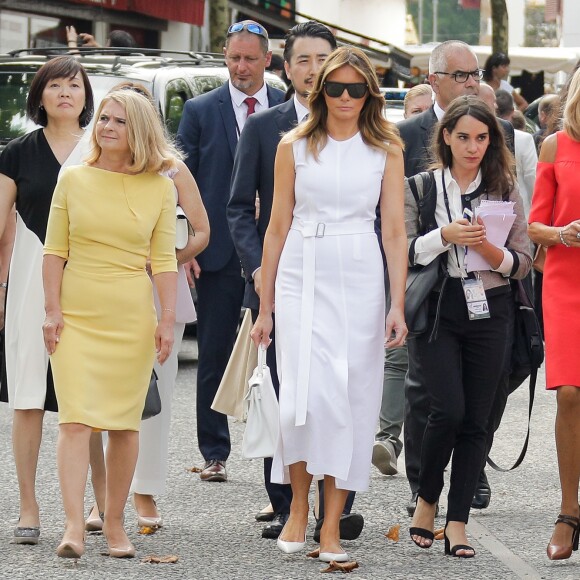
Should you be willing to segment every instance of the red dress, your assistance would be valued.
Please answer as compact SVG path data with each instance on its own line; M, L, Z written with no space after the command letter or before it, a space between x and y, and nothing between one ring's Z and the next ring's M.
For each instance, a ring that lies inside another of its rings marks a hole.
M543 277L543 311L546 351L546 385L549 390L564 385L580 386L580 355L578 348L580 341L580 248L569 248L559 243L548 248ZM537 222L562 228L575 220L580 220L580 142L572 140L565 132L561 131L557 134L557 151L554 163L540 162L537 169L536 179L529 219L529 223Z

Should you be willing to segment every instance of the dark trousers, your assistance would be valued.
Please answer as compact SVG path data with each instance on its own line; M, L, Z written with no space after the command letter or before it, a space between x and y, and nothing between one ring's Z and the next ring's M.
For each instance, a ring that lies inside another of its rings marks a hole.
M469 511L486 450L487 425L497 386L504 367L511 295L507 292L497 294L487 292L491 318L474 321L469 321L460 279L449 279L444 292L437 338L430 344L428 332L409 342L410 361L421 359L422 381L428 393L430 408L421 450L421 464L418 494L429 503L438 502L443 486L443 474L453 453L447 515L447 521L468 521ZM434 292L430 298L430 320L433 324L439 295Z
M196 399L197 405L197 432L199 449L205 460L227 460L231 448L227 416L212 410L211 406L231 354L235 340L240 317L244 288L244 281L241 275L241 267L237 255L234 251L230 260L223 269L215 272L202 271L196 282L198 319L197 324L198 356L197 389Z
M292 492L290 484L276 484L271 482L272 458L265 458L263 462L264 464L264 484L275 514L281 513L288 514L290 510L290 504L292 500ZM272 381L277 397L279 397L279 381L277 371L277 367L275 345L275 334L273 326L271 337L272 341L266 352L266 362L270 370ZM258 315L258 311L254 309L251 310L252 317L252 321L255 322Z

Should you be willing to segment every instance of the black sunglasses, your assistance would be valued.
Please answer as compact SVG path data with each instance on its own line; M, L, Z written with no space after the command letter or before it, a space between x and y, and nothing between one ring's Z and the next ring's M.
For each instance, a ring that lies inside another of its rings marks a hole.
M229 28L227 32L227 36L236 33L246 30L251 33L261 36L266 39L268 39L268 34L265 28L257 23L249 22L240 22L232 24Z
M367 83L346 83L327 81L324 84L324 88L327 95L332 98L337 98L341 97L345 90L347 91L349 96L354 99L359 99L364 97L368 89Z

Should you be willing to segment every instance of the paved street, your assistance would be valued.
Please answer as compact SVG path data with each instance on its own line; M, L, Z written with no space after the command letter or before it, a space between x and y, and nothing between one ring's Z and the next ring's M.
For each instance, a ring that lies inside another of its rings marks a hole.
M153 536L138 536L134 510L127 506L126 522L139 556L134 560L120 561L100 556L107 547L101 535L88 536L86 554L78 564L57 559L55 550L62 534L63 515L55 467L56 416L47 416L38 480L42 522L41 543L33 547L9 544L18 515L16 479L10 446L10 415L6 405L0 405L0 437L4 443L0 448L0 578L13 579L162 579L287 579L318 578L322 565L301 555L285 556L278 552L274 541L260 539L261 525L254 520L254 513L268 503L262 484L262 463L257 461L248 462L240 459L243 424L230 422L234 450L228 463L229 483L203 483L187 468L202 464L195 439L194 394L196 367L193 352L195 343L189 339L184 346L174 401L168 494L157 501L167 525ZM417 549L408 537L409 519L404 508L409 494L404 473L391 477L383 477L373 468L370 492L358 496L355 507L366 519L365 529L358 541L346 542L344 546L361 566L352 573L354 579L506 579L517 578L580 579L580 554L575 553L570 560L558 563L548 562L545 550L558 510L558 483L553 428L555 396L544 391L543 374L538 389L533 418L530 449L522 467L509 475L488 471L493 493L490 508L472 516L469 528L477 554L475 559L465 561L443 556L443 541L428 550ZM502 427L497 436L492 457L504 466L516 459L524 438L527 413L527 388L523 387L510 398ZM140 561L145 555L178 555L178 564L145 564ZM401 537L398 543L385 539L384 533L394 524L401 524ZM443 526L446 501L444 496L439 524ZM87 509L92 503L89 489L86 501ZM309 530L311 539L314 524L312 520ZM398 468L404 469L401 457Z

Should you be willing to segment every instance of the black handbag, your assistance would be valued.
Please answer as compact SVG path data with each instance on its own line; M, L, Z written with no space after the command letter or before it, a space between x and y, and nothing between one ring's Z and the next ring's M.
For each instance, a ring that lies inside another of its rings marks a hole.
M518 458L510 468L499 467L488 455L487 462L495 471L507 472L517 468L522 462L526 454L529 442L531 418L534 400L538 371L544 360L544 348L541 328L526 286L527 280L511 281L514 292L515 309L514 318L514 331L511 356L511 366L509 378L509 394L513 393L529 376L529 396L527 433L522 449Z
M148 419L157 415L161 412L161 400L157 383L158 378L154 368L152 371L144 406L142 414L142 420Z
M416 266L408 268L406 287L404 313L409 335L411 337L424 333L428 330L429 297L430 293L438 286L444 275L442 267L441 256L439 256L426 266Z

